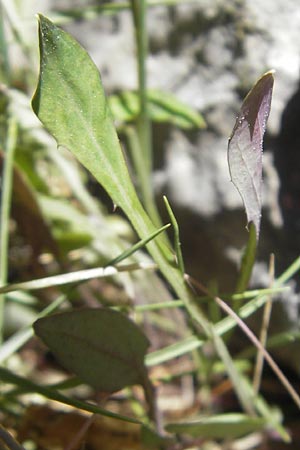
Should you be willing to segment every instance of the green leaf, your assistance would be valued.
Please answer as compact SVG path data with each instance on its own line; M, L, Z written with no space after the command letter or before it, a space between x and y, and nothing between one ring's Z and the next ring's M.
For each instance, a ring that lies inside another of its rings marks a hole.
M53 24L43 16L39 16L39 24L41 63L39 82L32 104L35 112L60 145L65 145L91 173L110 195L113 202L121 207L131 222L141 239L145 239L155 232L155 227L144 210L137 196L130 178L112 121L101 83L98 71L88 55L73 38ZM193 296L179 270L174 264L173 254L160 237L148 243L147 247L158 266L177 294L184 302L190 313L206 332L210 334L206 320L198 308L194 307L192 303Z
M206 124L202 116L195 110L179 100L172 94L157 90L148 90L147 95L149 106L149 114L152 121L157 122L165 122L173 124L183 129L200 128L205 128ZM131 122L139 115L139 104L138 93L134 91L126 91L109 97L109 104L115 119L121 122Z
M131 385L138 384L143 384L145 377L144 356L149 345L149 341L136 325L121 313L108 309L82 309L49 316L38 320L34 324L34 331L46 344L65 368L77 375L82 381L103 392L114 392Z
M134 207L136 196L129 175L112 120L110 111L106 101L98 70L84 49L68 34L56 26L46 18L39 15L39 26L41 62L39 82L31 104L36 114L60 145L72 151L78 159L101 183L113 200L116 205L122 205L125 209Z
M255 431L263 429L266 425L266 420L262 418L249 416L244 414L234 413L229 413L216 416L207 417L203 417L190 422L169 424L165 427L168 432L175 433L182 433L190 435L194 437L215 438L213 439L236 438Z
M44 125L51 133L59 145L66 147L90 172L109 194L114 204L122 208L141 238L146 239L157 230L145 212L137 196L126 165L103 89L99 73L86 51L69 35L40 14L39 18L40 52L41 58L39 80L37 88L32 101L34 111ZM165 255L169 252L168 259L172 261L172 256L166 247L161 245L159 250L157 245L162 241L159 236L156 243L147 244L155 260L160 260L160 268L165 273L170 274L169 264L166 264Z

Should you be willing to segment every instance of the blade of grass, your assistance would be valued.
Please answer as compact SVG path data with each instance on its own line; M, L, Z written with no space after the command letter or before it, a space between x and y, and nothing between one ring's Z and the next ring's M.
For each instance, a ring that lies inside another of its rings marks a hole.
M221 356L227 372L235 389L235 392L240 401L243 408L249 415L254 416L255 414L253 402L253 397L249 394L245 388L244 384L243 379L240 374L236 367L232 358L224 342L216 332L215 328L212 326L212 334L214 343L216 348Z
M138 134L135 128L131 126L124 126L124 132L127 138L128 147L130 152L138 182L138 186L142 200L144 204L146 209L156 225L160 225L161 221L154 201L152 186L149 169L145 161L145 157L142 145L144 145L141 141L142 138Z
M148 244L151 240L155 239L157 236L170 227L170 224L166 224L166 225L160 228L153 233L147 238L141 240L134 245L130 248L122 253L122 254L110 261L107 265L109 266L113 266L119 263L130 256L137 251Z
M137 424L141 424L141 422L133 418L121 415L104 409L92 404L72 398L70 398L60 393L52 388L46 386L42 386L20 376L14 374L8 370L0 366L0 378L3 382L11 384L18 386L22 388L28 392L33 392L41 395L49 399L71 406L78 409L108 417L114 418L123 421Z
M181 340L181 341L154 352L149 353L146 357L146 364L150 366L162 363L183 355L195 349L203 346L206 341L205 339L201 339L195 336L190 336ZM268 298L266 295L262 295L255 298L239 309L238 316L244 319L248 317L264 305ZM274 283L274 287L279 287L295 275L300 269L300 256L287 269ZM231 317L226 317L215 325L215 330L220 336L226 333L237 325L236 321Z
M261 395L256 395L253 390L253 387L249 379L242 374L241 375L243 381L244 387L254 399L255 407L259 414L266 419L269 427L273 427L281 437L284 442L292 442L288 433L281 424L281 420L282 420L280 411L273 407L269 406Z
M177 264L183 276L184 273L184 263L181 248L180 236L179 231L179 227L177 221L166 196L163 197L165 204L168 213L173 227L174 233L174 246L176 254Z
M141 240L117 257L112 260L103 268L96 268L73 272L65 274L33 280L25 282L8 285L0 288L0 294L3 293L12 292L18 290L34 290L54 286L69 284L69 283L86 281L90 279L115 275L119 272L127 271L155 269L156 265L152 263L139 263L113 267L116 264L127 258L146 245L169 227L170 223L153 232L149 237Z
M261 352L267 362L280 381L292 398L297 406L300 408L300 398L298 394L271 356L267 351L261 344L257 337L254 334L238 315L229 307L227 303L223 301L220 297L214 296L213 298L214 300L226 314L235 320L237 324L260 352ZM193 284L203 291L205 294L209 295L207 289L199 281L193 280L189 276L189 278Z
M95 268L78 271L32 280L25 282L11 284L0 288L0 294L3 293L19 290L33 290L42 289L55 286L59 286L72 283L76 283L85 281L96 278L110 277L119 273L119 272L123 272L139 270L152 270L157 268L156 264L152 263L146 263L140 262L140 263L124 265L116 267L110 266L98 268Z
M300 340L300 331L296 330L298 331L287 331L280 333L277 334L268 338L266 344L266 348L269 350L273 348L279 348L288 344L293 343ZM250 358L254 356L255 356L256 350L253 346L249 347L248 347L241 352L240 351L239 357L244 358Z
M168 361L183 355L203 346L206 341L205 339L200 339L193 335L192 335L174 344L172 344L159 350L152 352L146 355L146 359L145 360L146 366L151 367Z
M264 295L263 296L259 296L250 301L239 309L240 310L236 312L241 319L245 319L251 315L255 312L267 302L268 297ZM298 257L282 274L274 283L273 287L277 288L285 283L297 273L300 269L300 257ZM216 325L218 332L223 334L230 330L235 325L232 318L226 317Z
M290 290L290 287L277 287L279 288L265 289L255 290L251 291L247 291L242 294L224 295L220 296L226 300L238 301L240 300L251 299L255 297L283 292ZM150 311L164 309L171 309L185 306L184 305L184 302L180 300L174 300L161 302L157 303L140 305L133 306L133 309L138 312ZM201 296L195 300L200 303L207 302L212 298L208 296Z
M17 136L17 122L11 117L8 122L8 129L5 152L5 158L3 170L2 192L0 206L1 204L0 231L0 287L7 283L7 269L9 238L9 224L11 201L13 181L13 170L14 154L16 146ZM4 307L4 296L0 296L0 345L3 339Z

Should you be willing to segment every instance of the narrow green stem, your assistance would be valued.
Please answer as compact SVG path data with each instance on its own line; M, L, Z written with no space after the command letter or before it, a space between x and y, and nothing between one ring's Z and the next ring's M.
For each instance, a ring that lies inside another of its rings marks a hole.
M146 62L148 51L148 41L146 21L147 4L146 0L131 0L132 11L135 30L135 37L137 52L137 67L138 83L139 105L139 114L137 120L137 140L131 133L128 137L134 154L136 172L141 190L142 200L146 210L150 216L152 220L157 226L161 226L161 220L154 200L154 196L151 179L153 165L152 144L152 136L151 123L149 115L149 104L147 94L147 83ZM137 149L141 156L137 158Z
M135 172L138 178L138 187L146 209L153 221L157 226L161 226L161 220L154 200L153 193L152 185L148 168L145 163L145 159L144 155L141 150L142 147L140 139L135 128L127 126L124 131L126 135L129 149L134 167Z
M250 279L255 261L256 254L257 244L256 230L254 224L251 222L249 226L249 235L247 244L243 255L242 260L240 271L236 287L236 292L239 293L243 292L247 289Z
M140 109L138 121L138 132L141 146L148 172L150 174L152 170L152 145L151 126L148 111L147 86L146 61L148 50L148 42L146 22L146 15L147 5L145 0L131 0L135 31L135 36L137 52L138 87L140 105Z
M3 168L2 190L1 201L0 224L0 286L5 285L7 281L8 263L9 227L9 221L12 191L13 177L13 169L14 153L16 145L17 135L17 125L15 119L10 119L8 123L8 132L5 147L5 158ZM0 343L2 342L4 305L4 299L0 299Z
M4 24L4 20L3 7L1 2L0 5L0 75L1 73L0 80L2 82L7 82L10 78L10 66L7 48L7 43L5 33Z

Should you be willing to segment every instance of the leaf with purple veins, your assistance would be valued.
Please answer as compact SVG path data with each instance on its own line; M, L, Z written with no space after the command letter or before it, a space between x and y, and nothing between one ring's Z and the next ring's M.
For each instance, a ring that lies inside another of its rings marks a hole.
M245 98L231 135L228 146L228 161L231 179L241 196L245 207L248 224L253 221L256 231L256 236L259 236L262 202L261 196L262 184L262 165L263 139L270 110L271 104L272 92L274 80L273 71L269 71L260 78Z

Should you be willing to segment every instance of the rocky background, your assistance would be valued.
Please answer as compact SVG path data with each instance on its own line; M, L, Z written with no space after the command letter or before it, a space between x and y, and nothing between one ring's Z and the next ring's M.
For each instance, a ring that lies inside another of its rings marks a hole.
M247 241L246 220L241 200L230 181L227 163L227 141L243 98L259 76L269 69L276 69L272 108L265 140L264 167L264 209L258 259L252 282L256 286L268 286L268 261L271 251L276 255L276 273L280 273L298 256L300 248L300 98L299 84L300 8L298 0L201 0L180 3L172 6L158 6L150 8L148 17L149 43L148 73L150 86L171 92L203 114L208 126L204 131L183 132L170 126L154 126L155 171L153 175L158 199L164 194L168 196L181 227L183 252L186 259L187 271L207 284L215 283L222 292L234 288L240 251ZM88 21L82 20L65 26L83 45L99 67L107 93L136 88L136 70L132 20L128 10L113 16L103 16ZM271 321L276 330L299 329L299 302L297 280L291 282L293 291L279 301ZM50 2L33 2L33 9L45 13L64 8L69 2L54 0ZM292 363L300 371L300 359ZM76 1L71 4L79 6L84 3Z

